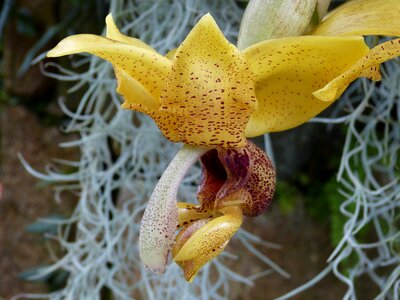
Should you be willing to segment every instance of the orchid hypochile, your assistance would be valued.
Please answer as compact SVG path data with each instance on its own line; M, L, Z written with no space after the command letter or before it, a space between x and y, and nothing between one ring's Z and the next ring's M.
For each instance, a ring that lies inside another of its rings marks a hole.
M171 249L174 260L183 268L187 280L192 280L202 265L219 254L242 223L243 217L259 215L270 203L274 191L275 177L273 167L264 153L246 139L270 132L286 130L304 123L328 107L343 93L350 83L359 77L367 77L373 80L380 80L379 64L400 55L400 39L384 42L371 50L365 43L362 35L400 35L400 0L357 0L348 2L331 13L308 36L288 37L264 41L240 51L225 38L210 14L203 16L180 46L165 57L143 42L120 33L109 15L107 19L107 37L84 34L67 37L48 53L49 57L88 52L107 60L113 64L118 83L117 91L124 97L123 108L144 112L152 117L166 138L174 142L183 142L185 145L168 167L155 188L143 217L139 243L142 261L154 272L164 272ZM203 174L198 195L199 205L177 203L177 189L187 170L198 158L202 158ZM175 236L177 228L183 229Z

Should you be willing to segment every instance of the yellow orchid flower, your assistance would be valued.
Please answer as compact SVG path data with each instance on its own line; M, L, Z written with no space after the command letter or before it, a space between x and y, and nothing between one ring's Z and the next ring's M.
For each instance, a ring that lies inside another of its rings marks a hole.
M354 35L371 34L400 35L399 4L398 0L359 0L349 2L330 14L313 32L311 36L293 37L269 40L252 46L240 52L227 41L210 15L204 16L189 34L173 56L171 60L159 54L149 46L139 40L122 35L108 16L107 38L87 34L71 36L62 41L48 53L48 58L82 52L89 52L110 61L115 68L118 84L117 91L126 99L121 107L144 112L153 118L165 136L172 141L195 145L228 148L244 147L247 137L252 137L269 132L285 130L302 124L322 111L338 98L352 81L361 76L369 77L375 80L380 78L375 66L398 55L399 51L398 40L383 43L370 51L362 38Z
M120 33L109 15L107 19L107 37L84 34L67 37L48 53L48 58L82 52L88 52L109 61L114 67L118 83L117 91L124 97L123 108L144 112L153 118L164 135L173 142L183 142L191 152L178 153L161 178L150 199L143 218L140 240L141 257L145 264L154 272L163 272L171 249L175 261L183 268L186 278L191 281L201 266L219 254L242 223L243 215L252 216L260 214L268 205L273 195L275 179L273 167L264 153L245 139L269 132L285 130L299 125L311 119L330 105L342 94L351 82L360 77L367 77L373 80L380 80L379 64L400 55L400 39L384 42L371 50L365 43L362 35L381 35L400 36L400 0L353 0L341 6L326 16L308 36L287 37L264 41L240 51L225 38L210 14L203 16L180 46L165 57L143 42ZM176 191L188 167L200 156L203 167L203 176L198 197L200 205L176 203ZM182 229L175 238L176 228Z
M199 188L198 195L199 205L184 203L178 203L178 223L177 227L182 229L175 239L175 243L172 249L172 254L175 261L181 266L188 281L192 281L198 270L207 262L218 255L225 247L230 239L236 232L242 223L243 216L253 217L261 214L271 202L275 188L275 173L271 162L264 152L249 141L245 147L238 149L215 149L207 152L201 157L202 169L202 178Z

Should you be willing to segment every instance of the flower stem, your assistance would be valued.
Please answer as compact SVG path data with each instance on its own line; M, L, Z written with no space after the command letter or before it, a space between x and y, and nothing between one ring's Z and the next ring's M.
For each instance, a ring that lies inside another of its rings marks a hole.
M206 148L188 145L184 145L178 152L166 169L156 186L150 198L142 220L139 239L139 243L140 255L143 263L152 271L158 273L163 273L167 264L168 254L172 246L174 235L178 224L177 201L176 197L179 186L185 175L189 169L196 161L201 156L210 149Z

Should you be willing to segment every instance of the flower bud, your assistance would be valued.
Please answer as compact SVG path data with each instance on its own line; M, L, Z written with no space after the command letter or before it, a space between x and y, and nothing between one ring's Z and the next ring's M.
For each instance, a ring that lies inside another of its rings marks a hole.
M319 20L321 21L327 12L330 4L331 0L317 0L317 11Z
M316 7L317 0L283 0L279 1L273 0L251 0L247 7L242 20L239 34L238 47L240 50L262 41L270 39L293 36L299 36L305 31L310 21Z

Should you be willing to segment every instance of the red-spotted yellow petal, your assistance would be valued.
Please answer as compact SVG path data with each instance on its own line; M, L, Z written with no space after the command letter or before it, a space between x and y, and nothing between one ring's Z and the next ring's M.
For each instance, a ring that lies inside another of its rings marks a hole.
M202 255L192 260L177 262L178 265L183 269L185 278L188 282L193 282L194 279L198 272L200 268L210 261L216 257L224 250L227 245L229 241L226 241L225 243L221 245L216 248L211 252Z
M121 33L115 24L113 18L111 14L108 14L106 18L106 37L117 41L123 43L133 46L141 48L154 52L156 52L152 47L138 39L131 37L125 35Z
M129 45L110 39L99 36L87 34L81 34L64 38L55 48L48 52L48 57L55 57L83 52L87 52L100 57L108 61L117 67L122 69L130 76L134 78L156 99L158 99L161 91L161 88L171 68L171 62L166 58L152 51L145 49Z
M258 108L252 115L246 129L246 137L253 137L269 132L285 130L299 125L307 121L325 109L330 103L324 102L315 97L312 93L322 88L332 80L345 72L370 50L365 44L362 37L328 37L304 36L271 40L259 43L243 51L252 68L256 76L256 94L258 101Z
M118 67L114 67L115 72L118 84L116 90L125 100L121 107L125 109L133 110L145 113L151 116L157 113L159 106L158 99L152 96L149 91L135 79L122 69Z
M200 219L205 219L212 218L219 215L219 213L215 211L209 209L205 209L200 206L202 205L198 205L189 203L178 202L177 204L178 208L178 227L186 226L187 225L199 220Z
M167 58L171 60L173 60L175 56L177 48L175 48L169 51L168 52L165 56Z
M375 66L400 55L400 39L396 39L381 44L377 46L370 51L341 75L335 78L324 87L314 93L315 96L328 103L332 102L340 96L351 82L361 76L372 76L376 73L374 70Z
M185 277L187 281L192 282L198 271L203 265L211 260L220 254L225 248L229 241L227 241L220 246L213 249L213 251L206 253L195 258L195 259L176 262L183 270ZM175 243L172 249L172 255L175 256L179 251L182 247L193 234L195 232L210 221L206 219L195 221L195 222L183 228L176 238Z
M240 207L228 207L221 211L224 215L216 218L206 224L192 234L179 250L174 257L174 261L181 261L192 260L212 252L215 249L221 246L232 237L242 224L243 218L242 212Z
M227 148L244 146L246 142L244 130L251 113L256 105L256 99L254 89L254 77L245 58L223 35L211 15L205 15L197 24L177 50L173 62L172 71L166 79L160 99L161 109L168 113L168 118L164 120L156 120L166 136L173 141L182 141L189 144L215 146Z
M114 68L118 84L117 88L117 92L122 95L125 101L122 105L122 108L143 112L150 115L153 115L159 107L158 103L158 99L153 96L141 83L121 68L114 64ZM120 32L115 24L111 14L106 17L106 37L115 41L151 51L156 52L152 47L138 39L126 36Z
M341 5L326 16L323 21L311 34L316 35L327 35L331 36L348 35L375 35L398 36L400 35L400 0L353 0Z
M211 219L201 219L189 224L184 226L184 227L178 234L175 239L175 241L171 251L172 256L175 257L182 247L191 236L198 230L203 226L207 224L210 220Z

